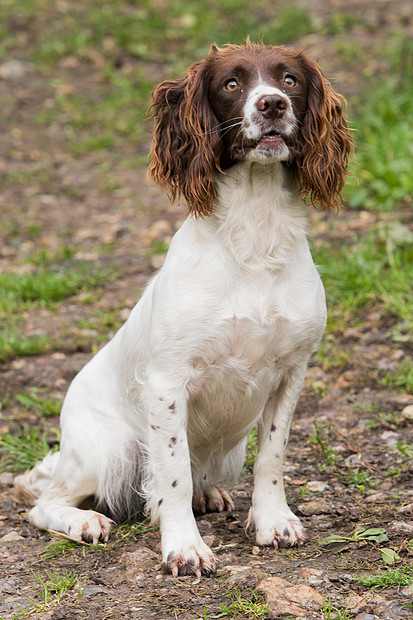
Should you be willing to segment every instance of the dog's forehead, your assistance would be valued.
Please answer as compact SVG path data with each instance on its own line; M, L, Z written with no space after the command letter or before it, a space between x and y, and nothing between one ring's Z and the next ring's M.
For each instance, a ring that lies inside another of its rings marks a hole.
M211 58L214 68L218 68L220 75L233 73L234 76L246 74L252 79L258 79L268 75L273 76L275 72L293 71L301 73L299 64L293 53L289 50L280 47L262 46L263 47L241 48L227 48L220 50Z

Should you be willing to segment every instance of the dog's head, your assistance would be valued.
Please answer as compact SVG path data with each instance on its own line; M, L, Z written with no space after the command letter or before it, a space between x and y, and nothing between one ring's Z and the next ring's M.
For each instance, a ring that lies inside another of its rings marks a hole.
M343 110L343 98L336 94L315 63L303 53L286 48L252 44L248 42L246 46L229 45L222 49L213 45L205 59L192 65L181 79L162 83L154 89L152 107L155 124L149 175L170 194L172 200L182 194L188 204L190 212L199 216L206 216L211 212L215 195L215 174L229 169L233 164L244 161L252 161L264 164L282 162L295 168L303 197L323 208L334 208L339 201L352 144Z

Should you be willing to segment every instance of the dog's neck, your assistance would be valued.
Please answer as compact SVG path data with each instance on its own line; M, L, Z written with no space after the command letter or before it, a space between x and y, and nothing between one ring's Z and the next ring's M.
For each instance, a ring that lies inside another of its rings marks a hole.
M295 177L283 164L278 162L265 166L261 164L245 162L232 167L227 173L218 175L216 180L217 196L213 215L207 219L208 225L212 225L236 262L252 267L266 268L278 270L286 264L296 244L305 240L307 232L307 218L305 208L298 194L298 187Z

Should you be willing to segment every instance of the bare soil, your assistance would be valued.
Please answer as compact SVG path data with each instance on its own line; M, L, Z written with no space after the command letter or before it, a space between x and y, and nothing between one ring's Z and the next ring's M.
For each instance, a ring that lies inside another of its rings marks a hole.
M210 514L197 518L200 531L217 555L218 569L215 577L200 580L190 577L175 579L160 572L160 536L156 530L122 539L114 534L111 542L97 551L83 545L49 561L42 556L53 535L34 529L27 520L27 508L13 500L12 476L1 475L0 495L0 614L8 620L30 605L29 600L41 601L33 588L35 571L75 572L84 592L79 599L76 589L62 596L61 602L37 613L32 605L30 616L54 619L73 618L114 619L179 618L183 620L219 617L221 604L231 600L229 594L236 586L243 597L250 599L254 588L266 577L280 577L293 586L309 585L334 607L347 608L348 618L413 618L411 590L400 584L380 591L363 588L354 576L383 569L381 550L384 546L394 548L405 563L412 556L413 480L411 465L397 447L398 443L413 444L412 396L379 383L384 374L395 370L408 353L403 344L395 345L389 334L393 324L377 304L348 324L337 347L348 356L346 363L326 369L311 365L293 424L285 467L290 505L306 526L307 541L297 550L258 549L244 528L250 502L252 479L249 470L232 490L236 510L231 513ZM113 312L113 325L107 328L104 339L127 317L145 283L163 259L151 253L156 241L169 239L185 216L184 207L171 208L159 189L146 185L144 166L129 170L120 163L133 154L120 150L87 153L80 158L66 153L64 119L42 129L34 120L50 95L50 82L28 64L20 75L0 79L0 94L2 101L0 175L6 180L0 191L2 221L9 225L0 231L0 269L15 271L32 268L23 260L45 247L52 253L65 244L77 250L73 258L116 267L117 276L104 283L93 304L83 304L81 295L67 300L56 310L27 311L22 319L23 334L48 333L60 348L31 357L17 358L0 365L0 392L3 404L0 432L19 430L23 424L38 425L40 421L30 412L22 414L16 403L16 395L36 386L61 399L73 377L89 358L102 335L97 312ZM335 0L327 10L324 3L314 3L314 11L340 10L365 16L365 23L346 31L347 44L362 44L366 50L366 62L375 71L374 46L385 45L394 27L411 30L412 4L401 0L351 3ZM327 74L336 76L336 87L349 97L362 87L363 64L344 65L335 49L333 37L316 35L296 43L312 56L318 57ZM371 227L380 216L362 212L344 212L338 215L310 214L315 242L352 240ZM386 529L389 543L350 541L345 543L319 544L329 534L351 534L359 524ZM76 58L69 74L71 86L80 90L99 82L97 66ZM322 604L303 602L301 616L293 606L282 613L272 602L269 617L324 618ZM312 441L315 421L322 426L328 448ZM11 183L9 172L26 174L24 182ZM141 153L147 153L151 134L148 127ZM327 464L329 447L338 456L334 465ZM57 417L41 421L45 428L58 425ZM23 23L15 25L20 31L31 26ZM90 321L86 327L78 327L82 319ZM33 222L41 232L33 235ZM239 617L254 617L245 611Z

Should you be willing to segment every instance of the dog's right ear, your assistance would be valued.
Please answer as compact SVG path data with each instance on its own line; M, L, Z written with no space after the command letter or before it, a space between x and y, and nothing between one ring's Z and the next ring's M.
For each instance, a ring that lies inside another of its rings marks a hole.
M149 176L162 187L173 202L182 195L188 204L189 212L196 216L205 217L211 213L216 192L214 184L214 173L218 170L222 146L219 133L216 129L218 122L210 106L208 98L209 77L208 64L206 60L191 65L184 77L178 80L163 82L153 90L151 110L155 122L153 141L151 151L151 161L148 171Z

